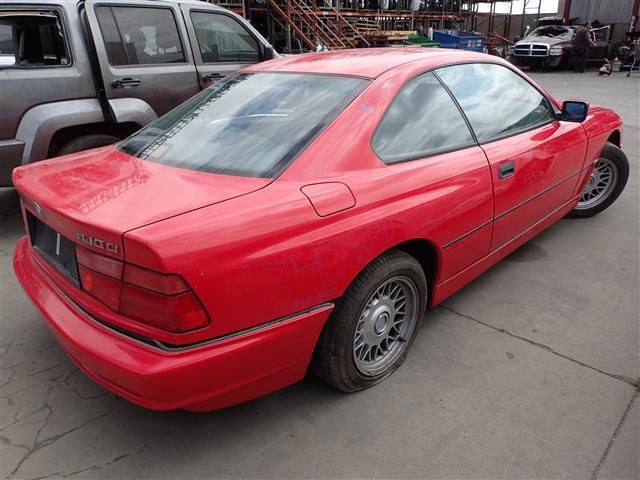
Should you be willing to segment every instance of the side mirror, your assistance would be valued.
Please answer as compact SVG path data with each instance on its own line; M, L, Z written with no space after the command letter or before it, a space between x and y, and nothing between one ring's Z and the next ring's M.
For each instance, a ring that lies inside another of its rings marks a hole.
M265 61L273 59L277 57L277 55L274 50L272 46L268 46L264 48L263 56L263 60Z
M589 107L589 103L578 101L565 101L562 106L562 110L560 116L560 120L582 123L587 117Z

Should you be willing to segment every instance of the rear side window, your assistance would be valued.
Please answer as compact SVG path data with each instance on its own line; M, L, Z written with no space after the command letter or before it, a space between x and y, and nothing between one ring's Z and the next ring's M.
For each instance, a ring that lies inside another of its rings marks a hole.
M107 55L110 65L115 66L178 63L184 63L185 59L182 45L173 13L171 9L161 8L99 6L96 10L96 14L105 45Z
M201 12L192 12L191 17L203 63L231 62L246 63L256 62L260 60L260 56L257 42L241 24L227 15Z
M373 137L372 146L377 155L386 163L395 163L407 160L416 159L443 152L466 147L474 143L471 133L461 113L446 90L432 73L425 73L406 84L392 102Z
M253 177L275 177L366 87L368 80L340 76L274 73L243 73L226 79L202 92L124 141L117 147L123 152L141 158L177 167L220 174Z
M454 95L468 119L480 143L485 142L517 133L548 123L556 118L548 101L540 92L524 79L506 67L494 64L464 64L442 68L435 71Z
M22 11L18 12L0 12L0 67L52 67L69 65L71 62L64 36L64 32L59 14L54 11Z
M0 67L3 66L14 65L16 61L17 43L14 26L8 23L4 23L0 19Z

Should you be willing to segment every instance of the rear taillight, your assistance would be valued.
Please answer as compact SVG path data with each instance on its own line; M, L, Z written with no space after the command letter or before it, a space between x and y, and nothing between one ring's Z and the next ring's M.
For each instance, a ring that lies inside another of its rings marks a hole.
M183 278L175 274L164 274L142 268L101 255L80 247L75 247L82 289L102 302L112 310L129 318L163 330L179 333L201 328L209 324L209 318L202 305Z
M165 275L149 270L137 267L127 264L124 270L124 275L123 282L141 287L165 295L177 295L189 291L189 287L179 275L171 274Z
M101 255L91 252L88 250L80 247L76 247L76 257L78 265L81 286L85 291L105 304L111 309L118 312L120 303L121 281L123 266L123 262Z
M76 247L76 253L77 263L84 266L89 269L102 274L119 280L122 278L123 266L123 262L115 259L94 253L84 248Z
M118 312L120 304L121 283L119 279L115 279L105 275L96 272L87 268L80 264L79 267L79 273L82 289L105 304L113 311Z
M162 329L179 333L203 327L209 323L208 317L201 304L181 277L177 275L166 275L126 264L124 270L124 281L121 294L120 313L125 316Z

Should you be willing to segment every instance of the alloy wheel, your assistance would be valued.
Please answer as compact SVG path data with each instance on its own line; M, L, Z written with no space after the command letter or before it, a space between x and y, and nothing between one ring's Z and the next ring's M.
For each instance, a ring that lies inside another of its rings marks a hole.
M618 172L614 163L610 160L606 158L599 158L584 189L581 197L576 207L577 210L581 210L591 208L600 204L608 198L616 185Z
M387 280L371 295L361 313L355 331L353 345L353 354L355 366L363 375L374 376L383 372L393 365L407 347L407 340L411 338L418 321L418 291L413 281L406 276L397 276Z

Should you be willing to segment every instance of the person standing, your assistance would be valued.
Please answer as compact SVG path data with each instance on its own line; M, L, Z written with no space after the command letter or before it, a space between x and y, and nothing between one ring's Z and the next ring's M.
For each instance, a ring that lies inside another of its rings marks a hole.
M590 22L588 22L579 27L576 32L573 40L574 60L573 69L575 73L584 73L586 63L588 56L589 48L597 46L593 40L592 40L590 31L592 27Z

